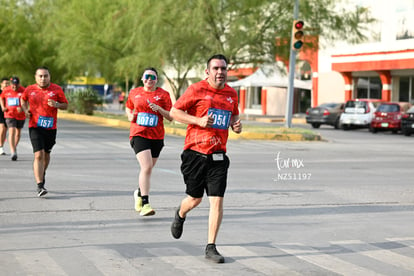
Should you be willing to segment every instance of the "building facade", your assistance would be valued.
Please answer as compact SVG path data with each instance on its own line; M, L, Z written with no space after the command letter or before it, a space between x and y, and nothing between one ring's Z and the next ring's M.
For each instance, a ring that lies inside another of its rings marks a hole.
M380 99L384 101L407 102L414 104L414 0L395 0L391 2L386 0L349 0L345 3L350 10L358 4L369 8L371 15L378 20L368 26L365 34L367 38L366 43L351 45L342 40L334 43L325 41L323 37L308 37L304 39L312 39L312 43L317 46L318 51L304 48L299 52L295 70L296 78L310 79L312 86L311 90L294 88L294 94L293 113L305 113L307 108L330 102L344 102L351 99L362 98ZM284 116L286 109L287 87L267 87L239 87L241 112L247 114L271 116ZM287 70L288 62L282 61Z
M318 79L318 93L311 95L317 99L313 101L313 105L331 101L345 101L358 98L367 98L380 99L384 101L405 102L414 103L414 82L414 0L399 0L391 1L355 0L353 4L367 6L378 21L368 28L368 42L363 44L355 45L342 44L330 49L325 48L319 51L319 69L313 73L313 77Z

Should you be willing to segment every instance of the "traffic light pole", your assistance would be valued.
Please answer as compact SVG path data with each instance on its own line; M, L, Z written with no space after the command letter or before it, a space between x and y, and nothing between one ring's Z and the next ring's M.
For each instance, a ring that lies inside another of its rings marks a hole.
M285 127L290 128L291 128L292 115L293 111L293 107L294 85L295 64L296 60L296 51L292 49L294 48L290 46L289 68L289 79L287 95L286 111L285 116ZM294 20L298 19L299 0L295 0L294 13ZM293 30L291 36L291 40L292 42L294 38Z

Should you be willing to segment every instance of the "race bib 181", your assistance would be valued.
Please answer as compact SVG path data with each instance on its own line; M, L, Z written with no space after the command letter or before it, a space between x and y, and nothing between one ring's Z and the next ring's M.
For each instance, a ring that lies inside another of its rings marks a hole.
M231 115L231 111L224 110L213 108L209 108L208 113L208 115L213 117L214 121L212 128L223 129L228 129L230 123Z
M43 128L51 128L53 127L54 119L55 118L51 117L39 116L39 117L38 121L37 126Z
M158 116L154 114L150 113L139 112L138 114L136 123L139 125L143 126L152 127L156 127L158 123Z

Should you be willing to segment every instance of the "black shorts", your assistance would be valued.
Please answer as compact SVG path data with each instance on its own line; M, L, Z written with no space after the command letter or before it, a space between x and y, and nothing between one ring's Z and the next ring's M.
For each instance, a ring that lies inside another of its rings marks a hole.
M190 150L185 150L181 156L182 163L181 166L181 171L183 175L186 186L186 193L192 197L197 198L202 198L205 190L208 196L213 196L224 197L227 183L227 175L230 161L227 155L223 152L218 152L208 155L203 154ZM219 157L221 158L214 158Z
M57 130L55 129L33 128L29 128L29 134L33 149L33 153L38 151L43 150L48 153L50 153L52 149L56 142L56 138Z
M150 139L139 136L134 136L130 141L131 146L136 154L137 154L142 151L150 149L152 158L158 158L162 149L164 146L164 140L162 139Z
M4 113L1 108L0 106L0 124L5 124L5 120Z
M22 129L25 123L25 120L19 120L12 118L6 118L5 121L6 119L6 124L8 128L15 128Z

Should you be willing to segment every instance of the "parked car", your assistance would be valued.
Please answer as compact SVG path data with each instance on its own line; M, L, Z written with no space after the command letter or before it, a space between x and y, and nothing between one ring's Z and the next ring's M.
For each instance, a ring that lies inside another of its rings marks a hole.
M409 136L413 133L414 133L414 106L413 106L409 108L406 113L402 115L401 124L401 130L404 135Z
M339 128L339 118L343 111L344 107L344 103L325 103L313 108L309 108L306 112L306 122L312 125L313 128L319 128L323 124L334 126L336 129Z
M371 122L370 129L373 134L380 130L390 130L394 133L397 133L401 128L401 123L402 115L408 110L411 105L406 102L399 102L401 103L393 102L386 102L388 103L383 103L379 105L374 113L373 118Z
M344 110L340 117L340 124L344 130L350 129L352 127L368 128L369 127L373 117L373 113L375 112L377 106L383 102L377 99L355 99L347 101L345 105Z

